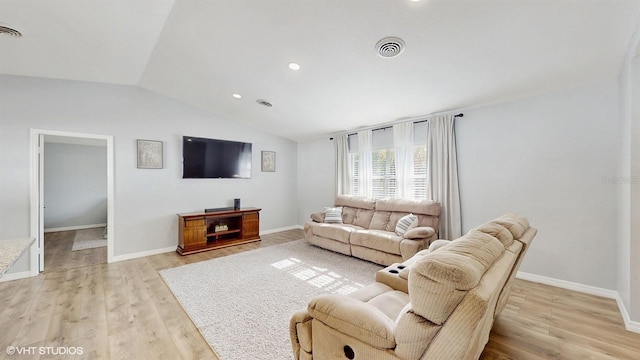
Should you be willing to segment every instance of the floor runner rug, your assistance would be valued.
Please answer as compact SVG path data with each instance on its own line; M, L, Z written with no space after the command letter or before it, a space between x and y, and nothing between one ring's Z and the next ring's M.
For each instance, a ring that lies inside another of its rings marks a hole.
M375 272L383 267L378 265L318 248L309 244L304 239L290 242L160 271L161 276L211 347L222 360L241 360L245 359L284 360L293 358L289 334L289 319L294 312L305 307L313 296L325 293L348 294L374 281Z
M107 246L107 241L104 234L105 229L103 226L98 228L94 228L77 230L72 247L72 251L76 251Z

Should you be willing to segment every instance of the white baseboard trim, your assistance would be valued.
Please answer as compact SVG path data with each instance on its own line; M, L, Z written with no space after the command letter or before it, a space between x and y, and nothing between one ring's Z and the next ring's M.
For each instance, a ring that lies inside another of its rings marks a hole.
M162 248L151 250L134 253L122 255L117 255L113 257L111 263L129 260L143 257L161 254L176 251L176 246L172 246L170 247Z
M580 292L588 294L612 299L616 299L618 296L618 292L613 290L605 289L582 284L558 279L537 275L519 271L516 276L517 278L534 282L566 289Z
M81 225L64 227L54 228L46 228L44 229L44 233L55 232L64 231L68 231L86 229L103 227L107 226L107 223L103 223L99 224Z
M295 229L303 229L303 226L299 225L293 225L291 226L290 226L279 228L262 231L261 230L260 235L264 235L278 232L290 230Z
M628 312L618 292L613 290L605 289L568 281L542 276L519 271L515 276L520 279L543 284L565 289L576 291L592 295L608 298L616 300L620 312L624 321L626 330L633 332L640 333L640 322L632 321L629 316Z
M17 280L25 278L28 278L32 276L30 271L21 271L23 272L10 273L6 273L1 277L0 278L0 282L3 282Z
M143 257L148 256L156 255L164 253L176 251L176 246L171 246L173 247L169 247L151 250L140 252L122 255L117 255L113 257L111 263L129 260ZM291 226L263 231L259 233L262 235L284 231L294 229L302 229L303 227L299 225L295 225Z
M623 318L625 324L625 328L629 331L640 333L640 322L634 321L631 320L628 312L621 298L618 293L618 295L616 298L617 303Z

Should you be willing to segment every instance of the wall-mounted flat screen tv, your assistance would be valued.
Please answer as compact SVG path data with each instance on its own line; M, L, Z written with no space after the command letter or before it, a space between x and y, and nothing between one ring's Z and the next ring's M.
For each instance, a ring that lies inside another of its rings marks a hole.
M242 179L251 178L252 150L252 144L248 143L215 139L202 138L187 136L183 136L183 178L233 178Z

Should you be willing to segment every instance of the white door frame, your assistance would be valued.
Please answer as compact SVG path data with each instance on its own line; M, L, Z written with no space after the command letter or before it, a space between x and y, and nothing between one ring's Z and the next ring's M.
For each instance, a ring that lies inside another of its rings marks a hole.
M32 129L30 131L30 227L31 237L36 239L34 246L31 247L31 276L36 276L42 271L44 264L40 264L40 259L43 259L44 248L43 217L43 206L42 202L43 196L41 189L43 175L41 168L39 159L40 146L39 144L41 135L49 135L69 137L97 139L105 140L107 147L107 262L112 263L114 256L115 217L114 206L114 145L113 136L40 129Z

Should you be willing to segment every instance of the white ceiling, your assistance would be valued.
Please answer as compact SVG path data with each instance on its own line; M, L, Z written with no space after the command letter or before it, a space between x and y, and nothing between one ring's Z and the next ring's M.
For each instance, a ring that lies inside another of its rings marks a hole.
M223 116L295 140L435 113L465 108L617 78L640 14L640 0L385 0L4 0L0 0L0 25L10 26L24 33L20 39L0 34L0 73L6 74L136 85ZM406 50L398 58L388 59L378 57L373 46L384 36L398 36L406 42ZM274 105L269 109L254 102L261 97ZM302 67L295 72L286 67L292 60ZM233 99L232 93L242 93L243 99Z

